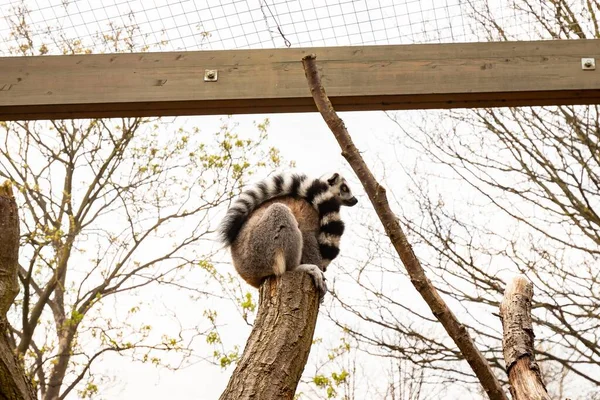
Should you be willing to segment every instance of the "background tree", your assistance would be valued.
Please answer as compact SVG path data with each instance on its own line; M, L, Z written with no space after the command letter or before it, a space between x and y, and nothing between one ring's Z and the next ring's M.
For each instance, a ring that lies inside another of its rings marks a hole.
M19 253L19 217L18 208L9 182L4 182L0 187L0 398L8 400L27 400L35 398L35 393L29 379L25 374L20 357L16 354L15 349L10 340L6 315L19 291L19 285L17 276L19 265L18 257Z
M433 278L436 286L453 305L462 309L461 316L490 361L504 379L500 324L496 314L508 278L520 272L533 280L536 296L533 307L537 350L545 380L554 398L600 398L600 351L598 344L600 296L597 267L599 250L600 126L597 106L507 108L418 113L409 121L406 114L389 113L401 134L390 140L400 154L416 154L417 158L404 157L397 162L403 166L407 188L399 188L397 175L385 183L396 188L398 214L409 231L417 253ZM394 289L393 284L403 280L404 272L388 246L378 238L381 232L374 223L366 222L364 249L372 256L369 262L347 271L366 296L359 298L338 290L336 301L345 312L332 317L371 352L387 357L398 357L430 370L441 380L457 379L476 394L471 373L461 368L462 355L442 335L433 318L419 305L409 301L402 287ZM600 10L599 2L548 1L511 1L515 17L508 26L494 18L493 2L470 2L474 31L483 32L489 40L600 38L597 20ZM407 193L414 202L397 193Z
M235 132L235 123L225 118L217 132L209 134L196 127L180 128L172 122L159 119L132 118L0 123L0 178L10 180L18 192L17 200L21 207L21 249L19 278L23 287L10 314L12 342L24 358L27 372L42 399L61 399L76 393L79 398L92 397L109 379L94 371L95 363L111 351L137 360L178 369L190 354L195 337L215 338L214 314L206 313L207 325L188 329L179 315L165 315L159 330L147 322L145 310L161 308L162 298L181 296L182 291L199 299L222 294L223 286L204 289L201 281L221 282L234 298L242 298L235 285L217 272L210 260L216 250L212 244L216 207L227 202L257 168L268 167L271 171L281 163L277 151L265 145L268 121L256 125L255 131L244 135ZM33 37L27 24L26 10L22 9L17 20L12 21L15 54L26 56L53 53L76 54L91 51L84 43L65 39L59 34L52 37ZM114 35L100 38L105 47L93 51L132 51L137 27L133 26L113 28ZM227 360L236 354L216 354L217 361Z

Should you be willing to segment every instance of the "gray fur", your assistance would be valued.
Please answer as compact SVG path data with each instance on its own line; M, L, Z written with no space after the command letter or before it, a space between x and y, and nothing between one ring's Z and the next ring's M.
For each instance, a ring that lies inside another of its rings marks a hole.
M282 204L275 203L265 210L263 215L253 228L251 234L247 238L244 246L247 250L243 257L237 257L235 266L239 274L243 277L249 277L262 280L266 277L278 273L274 269L276 251L283 251L285 266L296 266L300 264L303 243L302 235L295 219L288 207Z
M252 216L243 227L231 248L233 263L240 276L252 286L259 287L266 277L280 274L288 271L299 270L305 271L311 275L322 299L327 290L323 273L319 267L321 260L316 232L301 232L293 213L287 205L275 202L264 209L258 210L262 215ZM318 225L318 214L307 204L308 210L314 214L314 225ZM276 267L280 259L284 260L283 271ZM279 253L284 257L278 257Z

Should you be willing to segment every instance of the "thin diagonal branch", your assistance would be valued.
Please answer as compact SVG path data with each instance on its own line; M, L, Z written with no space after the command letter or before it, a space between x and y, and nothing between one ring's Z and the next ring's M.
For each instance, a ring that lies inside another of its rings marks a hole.
M323 88L316 63L316 56L312 53L302 59L309 87L317 107L342 149L342 153L360 180L372 203L376 212L380 219L388 236L405 267L414 286L426 302L434 315L442 324L462 353L482 385L491 400L508 400L499 381L492 371L491 366L475 345L465 326L459 322L426 275L424 270L409 244L396 216L392 211L388 202L385 188L378 183L355 146L343 122L337 115Z

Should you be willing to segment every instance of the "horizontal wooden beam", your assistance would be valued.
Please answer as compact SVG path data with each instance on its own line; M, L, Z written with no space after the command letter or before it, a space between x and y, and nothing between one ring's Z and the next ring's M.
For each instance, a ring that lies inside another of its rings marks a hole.
M600 64L600 39L587 40L372 46L250 50L178 52L57 56L21 57L0 57L0 120L105 117L271 113L316 111L305 79L301 58L308 53L315 53L327 93L337 110L342 111L585 104L600 104L600 66L595 70L582 70L581 58L594 58ZM203 79L206 69L217 70L217 82L208 82Z

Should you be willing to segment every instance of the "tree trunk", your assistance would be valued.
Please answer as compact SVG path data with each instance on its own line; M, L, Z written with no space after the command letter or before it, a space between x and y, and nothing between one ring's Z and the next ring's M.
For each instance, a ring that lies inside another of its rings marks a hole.
M412 283L430 308L433 314L442 325L457 346L479 380L482 386L491 400L509 400L504 392L499 381L492 371L491 366L476 346L469 334L466 327L455 316L426 275L422 266L416 256L388 202L385 188L377 182L352 140L344 124L335 111L321 83L321 79L316 64L316 56L313 54L305 56L302 60L309 87L316 105L323 118L336 138L344 156L361 182L388 236L407 271Z
M37 398L30 382L25 375L22 365L8 337L8 325L6 314L18 293L19 289L17 274L18 266L19 232L19 221L16 202L14 198L10 184L7 182L0 186L0 400L26 400Z
M251 333L243 353L220 400L242 400L249 399L258 400L293 399L299 381L308 358L315 328L319 305L318 296L311 277L303 272L286 272L281 278L269 277L260 288L259 310Z
M518 400L550 400L541 377L539 367L535 361L534 348L534 337L531 314L531 305L533 294L533 285L524 276L517 276L506 289L504 297L500 307L500 316L503 327L503 351L513 399Z

